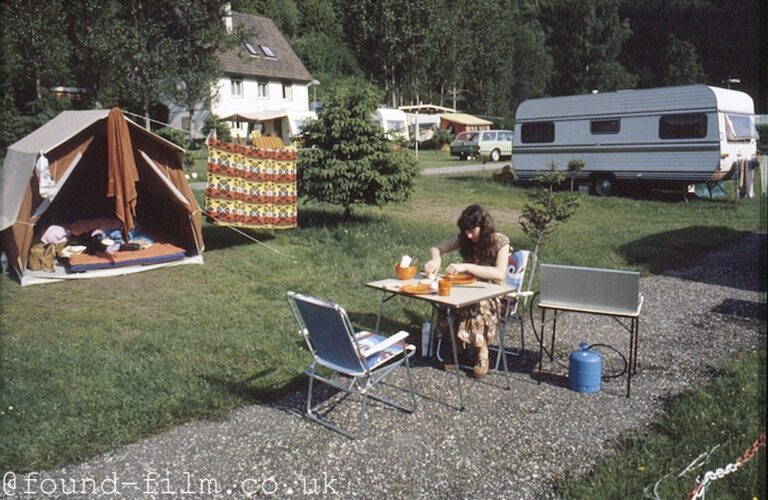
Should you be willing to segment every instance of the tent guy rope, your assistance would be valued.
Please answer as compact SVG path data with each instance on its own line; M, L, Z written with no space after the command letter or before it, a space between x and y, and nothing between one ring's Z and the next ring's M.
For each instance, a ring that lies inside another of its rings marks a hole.
M278 254L283 256L287 256L287 255L272 247L264 243L242 231L236 227L232 225L217 219L217 222L225 227L227 227L232 230L248 239L249 239L269 249ZM201 212L214 219L216 218L211 214L201 208Z

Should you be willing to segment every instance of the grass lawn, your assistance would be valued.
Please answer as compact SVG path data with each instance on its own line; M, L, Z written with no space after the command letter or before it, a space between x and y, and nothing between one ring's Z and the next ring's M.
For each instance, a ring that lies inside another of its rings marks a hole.
M579 479L567 479L561 482L558 488L561 498L653 498L654 489L661 499L684 498L691 491L698 477L734 462L752 446L755 438L765 431L765 349L723 366L708 385L677 397L670 404L667 413L653 427L653 432L626 440L615 457L598 465L588 477ZM737 472L711 482L706 492L706 498L734 499L764 498L765 490L760 491L760 484L765 485L765 447ZM702 459L687 471L686 467L697 457ZM763 374L756 381L756 374Z
M205 226L205 265L176 267L112 279L85 280L22 288L5 276L0 277L0 376L0 469L21 472L79 460L196 418L217 418L235 406L272 399L305 379L302 373L309 359L296 332L284 296L291 289L344 303L355 324L371 327L375 319L376 294L363 286L365 282L393 275L392 266L403 253L425 258L428 246L454 233L456 216L468 203L479 202L490 206L500 227L519 248L527 246L516 220L525 202L526 189L494 183L485 174L468 177L426 177L419 179L414 199L405 206L359 209L349 221L343 221L337 208L309 204L299 206L299 229L283 231L250 231L251 235L281 252L275 253L224 227ZM652 272L684 262L692 252L729 243L758 228L759 202L755 199L738 204L698 200L686 204L619 198L584 197L582 209L543 246L540 261L638 270ZM384 329L418 331L429 309L411 301L394 301L387 311Z

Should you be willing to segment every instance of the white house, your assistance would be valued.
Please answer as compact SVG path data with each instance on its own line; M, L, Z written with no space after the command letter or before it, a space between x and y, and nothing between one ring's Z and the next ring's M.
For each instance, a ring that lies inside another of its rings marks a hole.
M228 122L234 136L246 138L254 131L281 138L286 145L290 145L293 137L301 131L305 120L316 117L315 113L309 110L309 86L318 83L307 70L271 19L259 16L235 12L229 12L224 21L229 30L238 25L256 34L247 42L221 55L221 65L224 73L216 85L210 110L196 112L194 118L194 128L199 135L204 121L209 113ZM189 125L189 112L178 105L169 104L169 124L188 131Z

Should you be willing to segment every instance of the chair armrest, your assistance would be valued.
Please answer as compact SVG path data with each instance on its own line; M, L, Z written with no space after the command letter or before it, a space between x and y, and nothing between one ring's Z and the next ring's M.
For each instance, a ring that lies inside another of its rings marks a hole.
M519 292L513 292L508 294L507 297L517 298L524 297L529 297L534 295L534 291L521 291Z
M394 345L395 344L404 340L409 337L409 333L401 330L401 331L395 334L383 341L371 347L366 349L362 349L360 353L364 358L367 358Z

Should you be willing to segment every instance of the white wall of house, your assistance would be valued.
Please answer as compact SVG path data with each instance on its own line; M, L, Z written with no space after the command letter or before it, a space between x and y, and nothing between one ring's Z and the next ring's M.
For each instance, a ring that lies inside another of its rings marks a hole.
M286 91L288 95L284 97L284 82L279 81L269 81L246 78L239 79L226 77L220 80L217 89L217 96L212 105L212 110L218 117L238 112L252 112L276 110L299 111L309 111L308 90L308 85L294 82L285 82L285 85L289 87ZM237 95L233 93L233 81L240 81L241 94ZM260 95L259 84L266 85L266 96Z
M254 113L270 111L309 111L309 98L308 84L285 81L274 81L261 80L250 77L225 77L220 79L215 89L216 95L211 105L211 110L215 116L226 116L235 113ZM169 104L169 121L170 125L187 131L189 112L174 104ZM194 125L196 133L200 136L203 123L208 114L208 110L195 112ZM274 124L268 123L263 132L275 135ZM287 134L290 125L285 119L283 134ZM246 132L241 125L240 134L244 137Z

